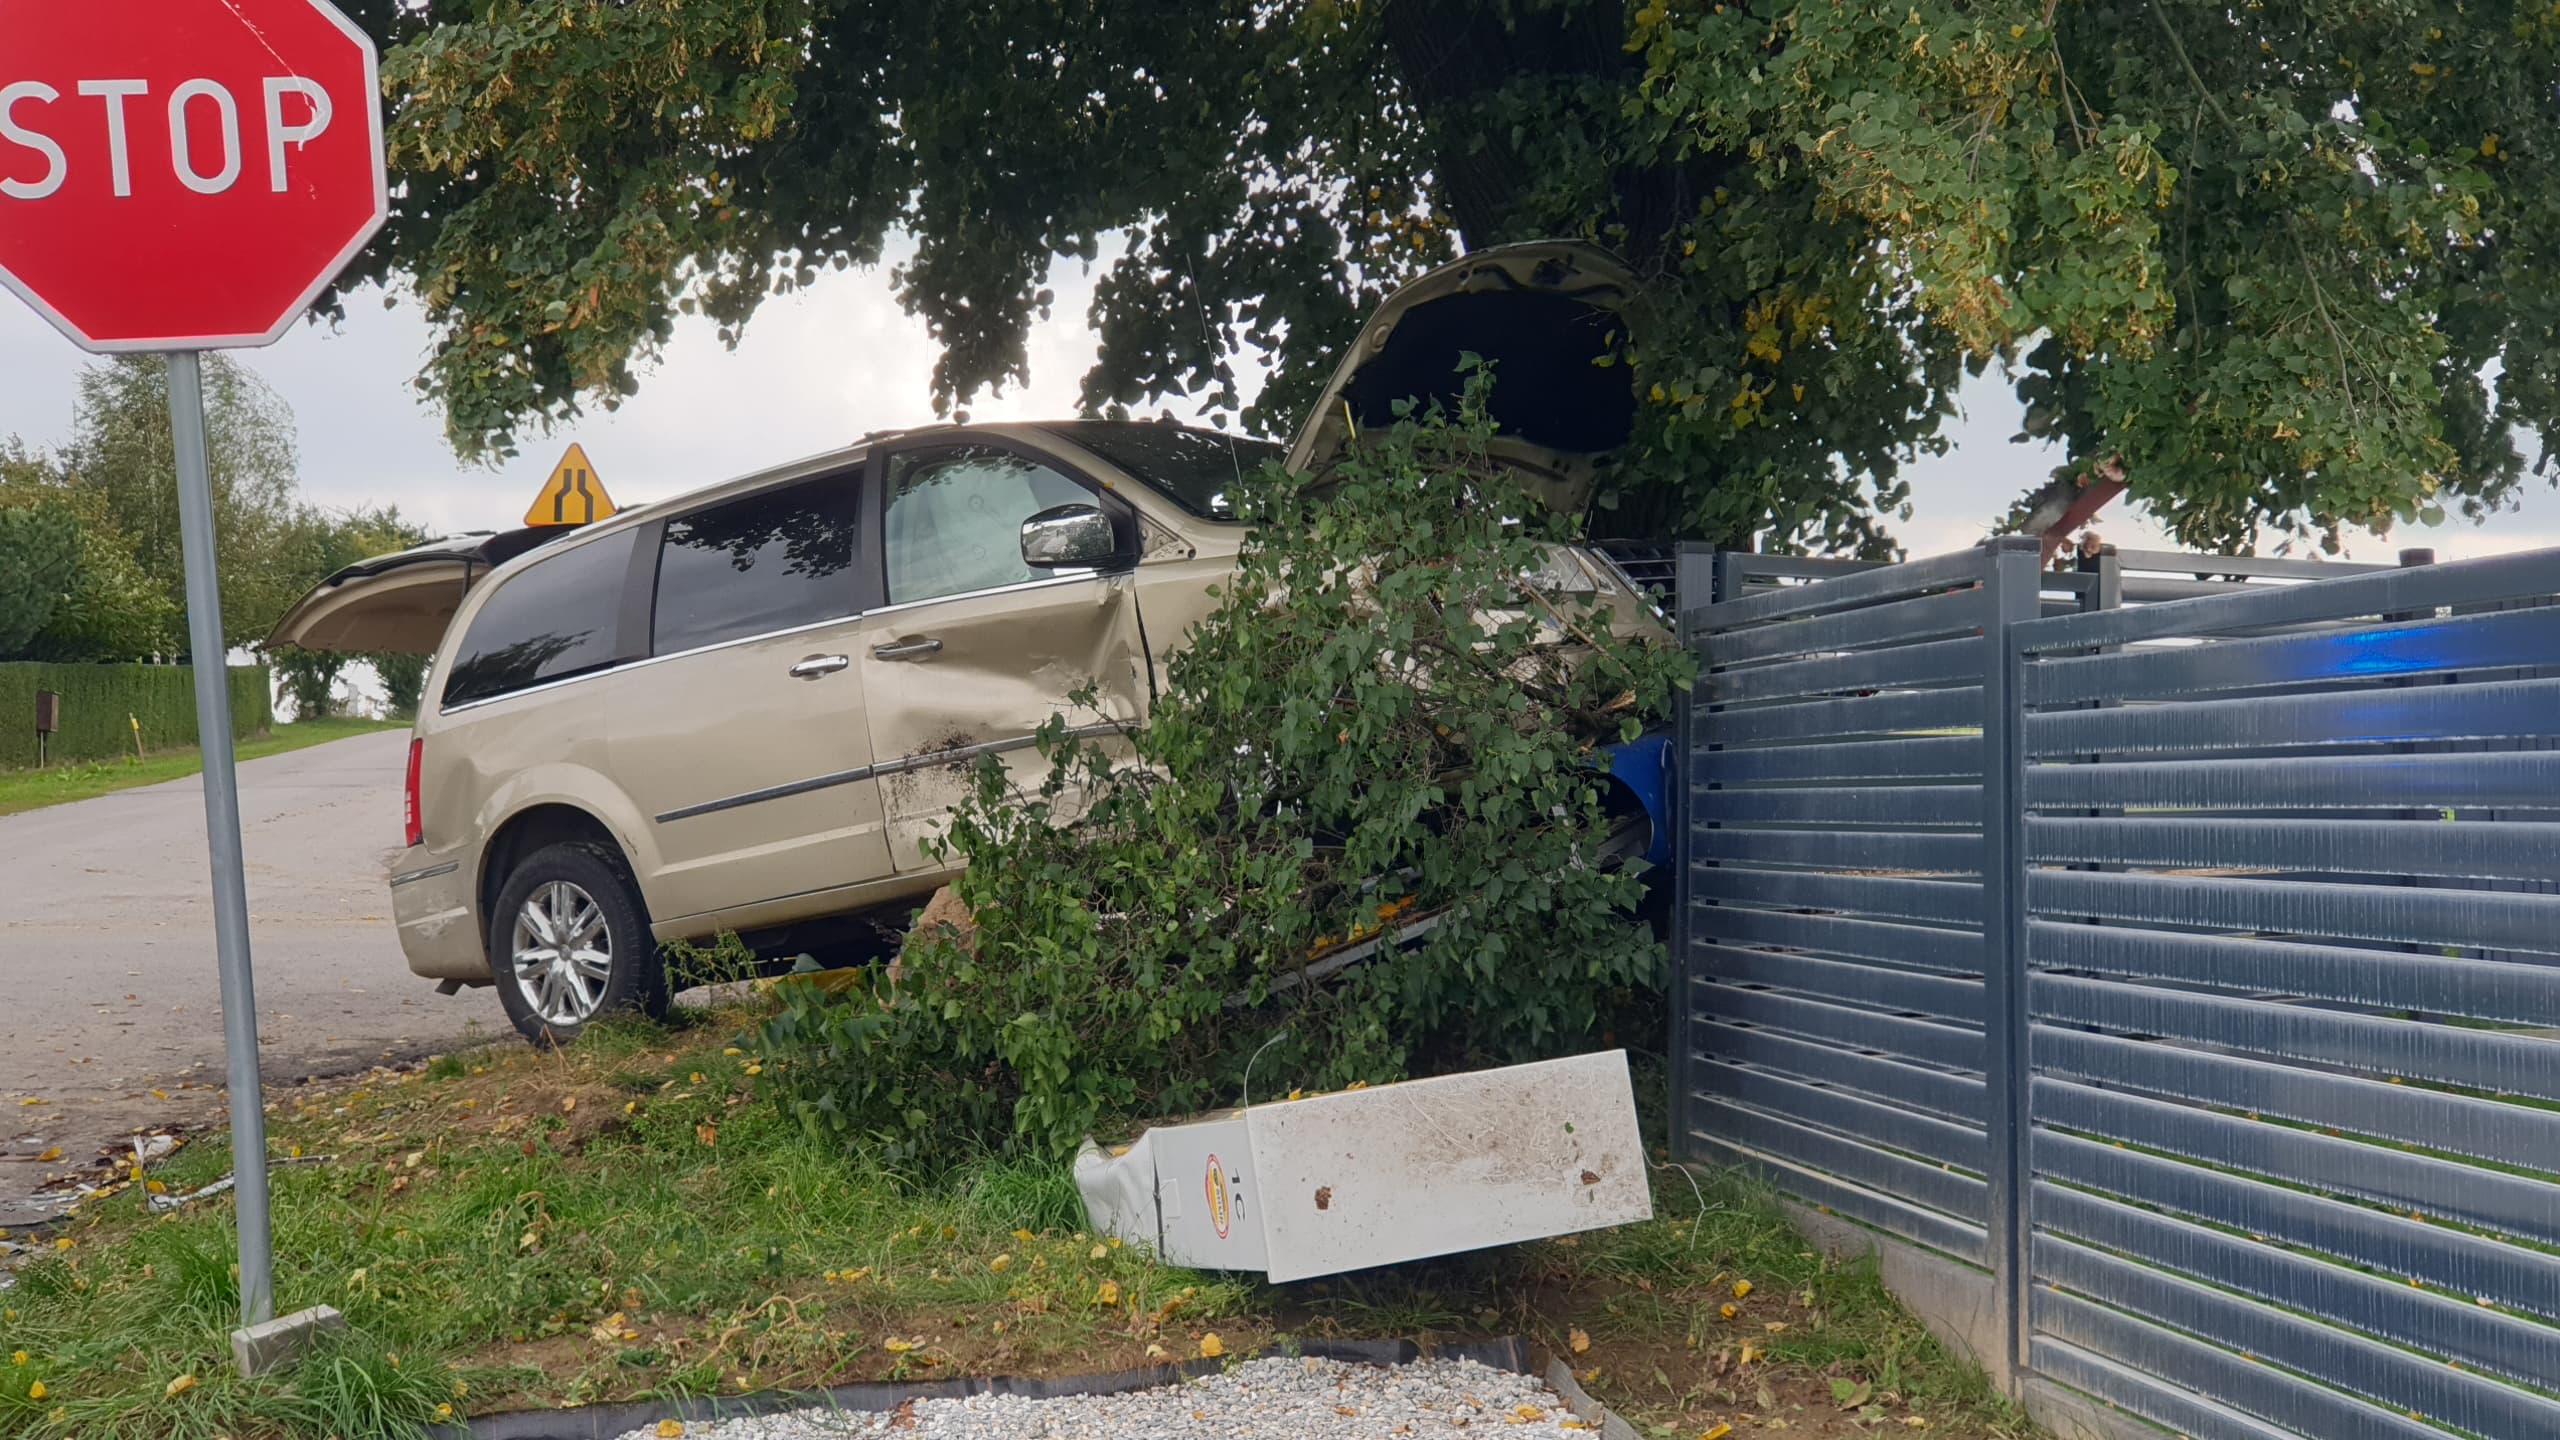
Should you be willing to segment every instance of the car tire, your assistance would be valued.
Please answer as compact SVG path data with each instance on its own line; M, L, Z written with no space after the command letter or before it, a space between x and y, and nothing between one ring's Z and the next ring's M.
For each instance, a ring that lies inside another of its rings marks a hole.
M519 1032L536 1045L572 1044L591 1022L619 1013L663 1017L670 999L666 969L640 896L617 855L604 846L574 842L549 845L518 862L509 874L489 917L488 950L501 1004Z

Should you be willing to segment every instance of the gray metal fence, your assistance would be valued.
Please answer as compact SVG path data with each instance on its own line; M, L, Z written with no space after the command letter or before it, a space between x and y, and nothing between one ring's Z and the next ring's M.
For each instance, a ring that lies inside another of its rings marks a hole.
M2560 1040L2560 845L2560 551L2345 575L2282 563L2116 555L2075 574L2042 573L2031 541L1894 566L1684 554L1682 628L1703 669L1683 730L1690 788L1680 856L1673 1068L1676 1141L1688 1157L1754 1165L1799 1199L1980 1273L1985 1361L2020 1391L2087 1397L2199 1438L2560 1436Z

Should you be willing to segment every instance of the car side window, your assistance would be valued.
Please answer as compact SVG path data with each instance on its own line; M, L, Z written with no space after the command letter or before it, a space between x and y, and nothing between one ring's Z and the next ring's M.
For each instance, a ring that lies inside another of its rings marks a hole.
M889 462L889 495L884 538L889 603L903 604L1019 584L1050 575L1025 564L1021 555L1021 526L1039 512L1064 504L1095 503L1095 493L1051 467L1002 448L977 446L893 455Z
M627 530L544 556L503 582L476 613L455 658L441 698L445 707L490 698L612 665L620 652L618 625L625 583L638 532Z
M832 476L762 491L672 519L667 523L659 557L651 653L663 655L848 616L857 609L854 566L858 481L851 476Z

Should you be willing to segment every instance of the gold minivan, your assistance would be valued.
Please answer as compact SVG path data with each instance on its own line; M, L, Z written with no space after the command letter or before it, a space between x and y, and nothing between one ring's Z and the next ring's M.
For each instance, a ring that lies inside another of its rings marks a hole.
M591 527L464 537L365 562L331 577L279 622L270 643L355 652L434 654L408 756L404 849L390 881L399 936L412 970L452 991L494 983L509 1017L527 1037L567 1040L600 1013L663 1007L668 986L659 945L736 931L767 954L859 952L951 876L933 850L976 757L997 754L1035 790L1045 768L1031 737L1090 682L1101 710L1072 717L1100 734L1143 723L1171 652L1208 611L1245 538L1227 500L1240 478L1269 461L1319 467L1368 427L1391 425L1395 400L1453 394L1460 350L1497 361L1498 450L1551 504L1582 505L1599 458L1625 438L1634 408L1623 369L1591 363L1623 346L1619 308L1633 287L1612 260L1583 247L1555 243L1481 251L1401 290L1367 326L1294 448L1165 423L1101 421L937 427L893 434L622 513ZM1643 600L1603 555L1572 550L1554 561L1644 625Z

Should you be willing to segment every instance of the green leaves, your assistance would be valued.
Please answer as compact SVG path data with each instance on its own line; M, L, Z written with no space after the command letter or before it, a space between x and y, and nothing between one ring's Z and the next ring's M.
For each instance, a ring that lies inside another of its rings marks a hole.
M806 1113L845 1113L904 1158L944 1164L1000 1140L1061 1157L1101 1126L1232 1102L1247 1091L1262 1096L1577 1049L1621 1011L1650 1003L1664 969L1658 947L1632 914L1642 890L1632 873L1593 863L1613 824L1594 746L1618 735L1623 715L1660 715L1689 663L1606 597L1536 589L1523 582L1571 532L1488 461L1480 376L1463 411L1376 433L1317 489L1274 470L1246 482L1241 500L1255 527L1221 606L1171 665L1170 686L1126 759L1069 737L1062 721L1041 738L1054 770L1038 797L1013 792L1000 765L986 763L950 830L975 933L911 938L899 982L837 996L795 986L767 1041L800 1057L787 1071ZM1414 933L1348 969L1334 956L1410 928Z

